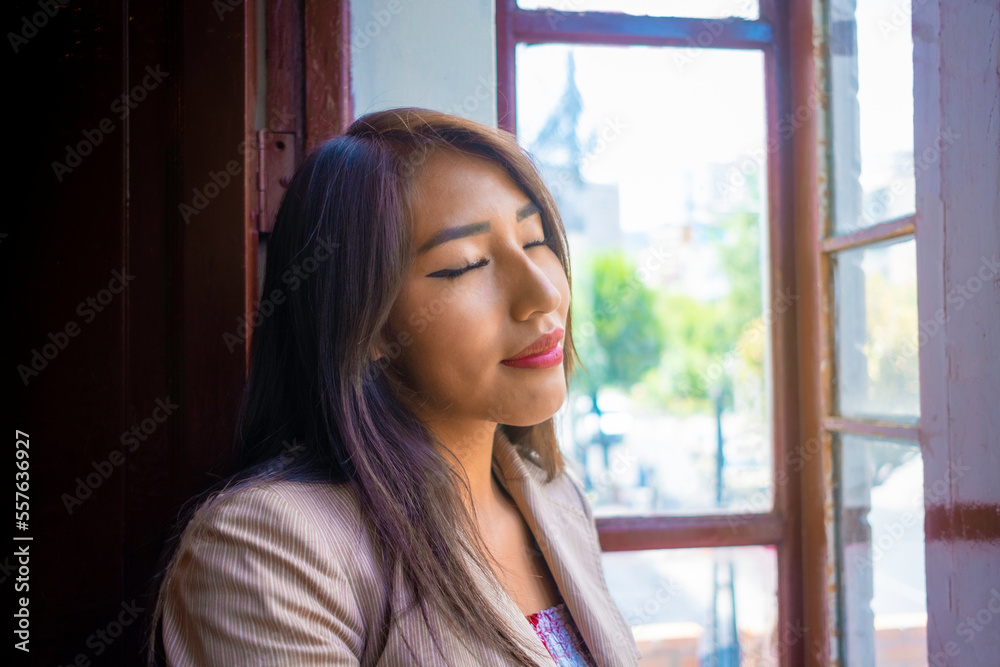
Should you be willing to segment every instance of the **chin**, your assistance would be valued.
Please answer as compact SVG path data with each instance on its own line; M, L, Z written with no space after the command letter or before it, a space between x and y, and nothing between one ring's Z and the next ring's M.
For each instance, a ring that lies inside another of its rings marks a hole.
M513 426L530 426L541 423L554 416L566 401L566 395L565 384L560 391L555 391L543 396L535 395L532 400L523 405L511 415L504 418L503 423Z

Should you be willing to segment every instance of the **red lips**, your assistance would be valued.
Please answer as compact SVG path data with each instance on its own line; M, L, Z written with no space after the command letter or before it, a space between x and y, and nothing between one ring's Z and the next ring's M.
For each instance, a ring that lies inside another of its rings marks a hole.
M564 335L564 329L560 328L556 328L555 330L538 338L535 342L522 350L517 355L503 361L513 361L541 354L552 350L562 339Z

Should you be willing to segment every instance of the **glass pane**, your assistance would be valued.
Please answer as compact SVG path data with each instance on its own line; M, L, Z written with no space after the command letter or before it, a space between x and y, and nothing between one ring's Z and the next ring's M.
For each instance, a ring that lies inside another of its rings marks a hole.
M573 282L573 338L585 366L574 376L569 399L559 414L560 438L567 459L578 465L597 514L729 511L770 511L772 490L769 322L793 302L784 293L772 312L767 298L766 169L763 62L761 53L709 49L683 69L674 62L679 49L648 47L607 47L549 44L516 48L518 139L531 151L559 206L570 241Z
M518 0L517 5L523 9L552 9L571 12L592 11L600 11L645 16L705 18L724 18L731 17L754 20L759 17L759 0Z
M915 242L911 236L908 240L884 243L837 252L834 257L837 363L835 382L840 414L848 417L875 418L912 423L919 420L919 395L918 336L934 335L939 327L935 321L923 323L918 333Z
M915 213L915 172L913 142L913 51L909 0L830 0L830 71L832 94L831 104L834 178L834 233L841 234ZM929 158L938 159L930 154L921 156L921 164Z
M782 652L803 637L803 629L790 627L777 633L777 570L775 550L770 547L750 547L604 552L602 556L604 573L610 593L630 626L642 654L639 664L644 666L675 665L738 665L759 667L777 665Z
M843 434L839 439L840 508L839 513L840 567L846 660L847 665L891 665L895 667L926 667L926 601L924 552L924 484L922 458L917 443L882 440Z

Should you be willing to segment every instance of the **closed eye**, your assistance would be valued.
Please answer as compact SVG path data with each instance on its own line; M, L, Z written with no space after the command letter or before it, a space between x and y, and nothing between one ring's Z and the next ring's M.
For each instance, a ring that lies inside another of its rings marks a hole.
M428 275L428 277L441 278L452 280L473 269L485 266L491 262L485 258L473 263L468 264L460 269L439 271ZM553 247L552 240L547 238L529 242L523 247L528 248L543 245Z
M474 268L487 265L490 261L487 259L483 259L473 264L468 264L463 268L455 270L444 270L429 274L429 277L452 279L456 278L468 271Z

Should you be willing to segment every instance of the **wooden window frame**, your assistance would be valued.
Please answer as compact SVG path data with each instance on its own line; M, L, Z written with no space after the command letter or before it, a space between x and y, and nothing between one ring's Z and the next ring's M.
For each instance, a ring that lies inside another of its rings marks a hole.
M824 517L822 522L804 522L805 618L808 625L823 628L813 657L819 664L840 665L846 661L840 641L844 633L836 577L837 560L834 435L849 434L911 442L919 446L923 463L927 659L930 664L993 664L1000 627L980 631L971 644L958 632L1000 584L997 553L1000 542L1000 489L996 484L1000 421L996 413L982 407L1000 401L1000 386L994 374L969 372L969 367L1000 368L1000 354L995 345L1000 316L987 295L952 308L950 294L970 278L970 269L1000 244L1000 228L984 223L999 216L994 190L1000 163L984 142L1000 118L991 94L972 94L998 67L997 51L985 48L995 37L996 7L981 6L978 12L954 12L941 0L913 1L909 20L898 26L913 34L914 157L922 156L952 127L975 140L960 141L923 164L916 175L915 214L839 235L833 234L830 153L832 142L828 106L814 115L794 147L796 165L795 216L803 221L797 243L799 281L804 288L800 321L800 360L803 393L816 399L803 407L803 433L819 433L823 452L803 470L803 509L805 517ZM916 242L917 321L940 323L940 331L919 343L920 415L917 424L849 418L835 414L832 253L909 236ZM793 98L793 103L803 103L805 91L829 87L829 65L823 45L826 1L792 0ZM952 466L966 466L966 475L952 475Z
M841 572L838 462L840 457L838 437L844 435L912 442L916 447L921 439L920 423L841 416L838 412L835 387L836 365L836 341L834 263L836 253L916 236L917 213L837 234L834 223L833 138L830 96L838 93L831 90L829 50L826 46L827 3L817 0L792 1L793 102L797 108L805 103L809 91L824 90L827 102L814 110L795 142L796 181L795 216L804 222L799 227L796 243L798 278L802 291L799 335L802 392L811 399L803 406L802 423L803 434L814 434L818 455L809 458L802 472L804 595L805 623L812 628L810 660L822 665L845 664L845 601Z
M759 20L651 17L601 13L519 9L515 0L497 0L497 57L498 123L501 128L514 133L516 101L514 56L516 45L554 42L575 44L668 46L754 50L763 52L768 146L776 146L767 159L769 265L771 294L799 294L795 271L795 243L792 186L793 137L781 133L781 119L787 119L792 108L791 71L788 0L761 0ZM806 458L799 452L799 382L796 351L798 310L794 304L783 312L774 314L770 331L772 350L786 350L785 354L772 354L773 446L773 509L765 513L680 516L600 517L596 520L602 551L616 551L764 545L775 547L777 556L778 602L777 632L781 643L785 629L804 628L804 637L780 644L779 663L784 667L804 665L806 656L825 644L824 626L809 625L804 616L801 481L798 471ZM712 35L709 45L700 46L699 35Z
M258 119L256 131L247 140L256 143L255 162L247 171L253 174L252 201L248 201L246 271L247 375L253 330L251 320L261 293L267 242L273 226L275 212L294 169L310 150L325 139L344 132L353 120L353 102L350 83L351 51L350 4L348 0L247 0L247 44L251 45L247 57L247 110L256 109L258 95L263 98L263 118ZM259 31L255 19L259 10L263 16L264 59L263 66L266 89L262 95L258 89L258 42L250 38Z

